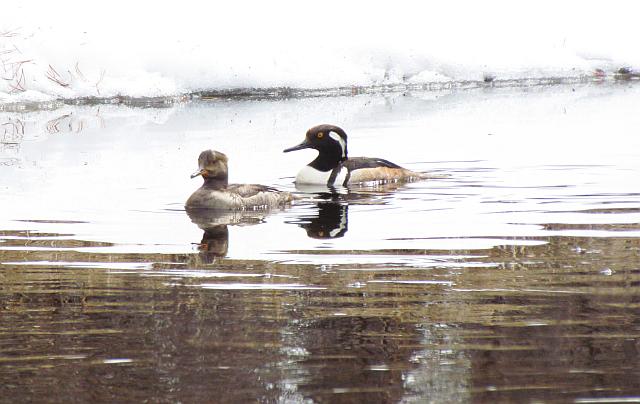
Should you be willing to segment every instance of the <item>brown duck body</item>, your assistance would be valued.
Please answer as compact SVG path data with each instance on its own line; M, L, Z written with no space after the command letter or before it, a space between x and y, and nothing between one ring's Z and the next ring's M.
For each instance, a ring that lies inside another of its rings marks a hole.
M186 206L190 208L203 208L216 209L239 210L249 210L272 209L286 206L292 202L294 198L290 193L277 190L266 186L254 184L231 184L225 187L219 188L209 187L206 183L193 193L186 202Z
M223 153L212 150L204 150L199 157L199 171L192 175L192 178L196 176L203 176L204 184L190 196L184 205L188 208L199 208L233 210L265 210L282 207L291 203L294 198L291 193L280 191L271 187L255 184L228 184L228 159Z

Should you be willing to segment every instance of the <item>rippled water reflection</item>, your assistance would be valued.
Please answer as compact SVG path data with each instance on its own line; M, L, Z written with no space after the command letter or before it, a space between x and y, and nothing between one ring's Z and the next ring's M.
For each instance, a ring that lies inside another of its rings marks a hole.
M592 401L612 399L640 400L640 181L637 86L548 88L264 101L206 101L155 109L108 106L66 107L62 110L0 114L4 122L21 122L21 133L5 131L0 158L0 313L0 397L26 401L321 402ZM410 167L438 174L436 179L402 186L329 190L297 189L304 201L288 210L262 214L217 214L182 211L182 203L198 183L188 180L200 148L215 147L230 155L232 181L269 183L292 190L291 178L311 154L281 155L281 148L296 141L307 127L328 120L349 128L351 153L386 157Z

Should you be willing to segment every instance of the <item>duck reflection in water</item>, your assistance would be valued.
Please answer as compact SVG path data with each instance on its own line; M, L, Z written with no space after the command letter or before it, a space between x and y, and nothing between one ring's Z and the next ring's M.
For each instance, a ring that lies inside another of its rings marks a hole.
M335 201L319 201L317 204L318 210L315 215L303 216L295 222L300 226L305 229L309 238L322 239L330 239L343 237L348 229L348 204Z
M255 225L263 222L268 212L266 211L227 211L210 209L192 208L187 207L186 212L191 221L204 231L202 239L198 247L206 262L210 262L217 257L223 257L227 255L229 243L229 236L228 225Z
M314 201L318 211L308 212L286 223L296 224L306 230L308 237L316 239L330 239L343 237L348 229L348 196L346 188L342 189L337 189L333 187L323 187L321 188L316 186L310 189L297 189L308 195L309 199Z
M388 203L389 196L405 184L391 183L389 184L376 184L368 186L338 187L311 185L296 185L296 189L308 199L314 201L317 207L315 214L307 214L287 223L296 224L305 229L309 238L320 239L331 239L343 237L348 230L348 223L349 205L379 205Z

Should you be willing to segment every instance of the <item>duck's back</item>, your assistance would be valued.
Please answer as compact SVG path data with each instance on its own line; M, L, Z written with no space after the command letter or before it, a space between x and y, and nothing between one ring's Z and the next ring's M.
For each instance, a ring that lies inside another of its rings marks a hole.
M426 178L424 174L409 170L387 160L379 158L359 157L350 157L344 162L344 166L349 171L348 184L353 184L369 182L383 182L406 181L413 181Z
M215 189L204 187L204 186L194 192L186 203L186 207L193 207L215 209L229 209L234 210L257 209L267 209L285 206L293 200L293 196L287 192L282 192L267 186L252 184L231 184L223 189Z
M274 188L262 185L252 184L232 184L227 188L232 192L238 194L244 202L246 208L272 208L284 206L292 202L294 198L292 194L288 192L280 191Z

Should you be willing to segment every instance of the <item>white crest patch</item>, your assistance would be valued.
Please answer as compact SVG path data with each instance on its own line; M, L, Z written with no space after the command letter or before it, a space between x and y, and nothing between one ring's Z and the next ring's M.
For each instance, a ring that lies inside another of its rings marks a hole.
M340 145L342 150L342 156L343 158L346 157L345 154L346 144L343 138L336 133L334 132L329 132L329 136L333 139L337 141Z

